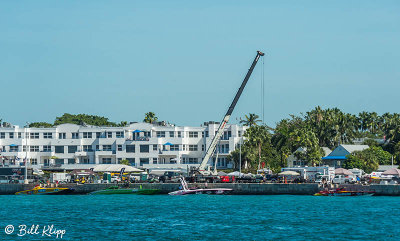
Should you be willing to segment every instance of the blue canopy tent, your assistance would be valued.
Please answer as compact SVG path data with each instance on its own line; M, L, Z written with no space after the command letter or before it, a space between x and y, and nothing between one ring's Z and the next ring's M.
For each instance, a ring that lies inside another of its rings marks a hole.
M135 130L135 131L132 132L134 133L138 133L143 132L139 130Z
M168 142L163 145L165 145L172 146L173 144L169 142Z
M14 144L10 144L10 147L15 147L19 145Z

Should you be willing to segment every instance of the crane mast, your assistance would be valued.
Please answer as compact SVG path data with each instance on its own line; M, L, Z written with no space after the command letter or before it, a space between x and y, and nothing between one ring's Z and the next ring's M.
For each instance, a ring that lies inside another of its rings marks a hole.
M260 57L265 55L261 51L257 51L257 54L243 81L234 98L228 110L219 126L215 135L210 145L207 150L206 154L201 163L198 169L199 172L203 174L211 174L210 166L208 166L210 170L205 170L207 164L215 151L217 144L220 140L224 131L224 129L229 120L236 105L249 79ZM216 170L213 171L216 172Z

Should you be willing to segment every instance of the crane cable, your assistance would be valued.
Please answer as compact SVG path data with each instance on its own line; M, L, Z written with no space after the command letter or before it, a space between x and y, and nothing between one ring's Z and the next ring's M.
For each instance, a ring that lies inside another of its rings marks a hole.
M264 110L265 94L265 89L264 72L264 57L262 58L262 62L261 79L261 109L262 119L262 123L265 124L264 114Z

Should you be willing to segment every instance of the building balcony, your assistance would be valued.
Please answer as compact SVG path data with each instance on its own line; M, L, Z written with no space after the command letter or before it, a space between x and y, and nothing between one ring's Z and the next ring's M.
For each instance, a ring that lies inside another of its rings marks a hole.
M77 151L76 153L75 151L75 156L79 156L78 157L82 156L86 156L89 154L85 151Z
M110 156L111 155L116 154L116 150L96 150L95 153L95 155L106 155Z
M127 141L149 141L150 139L150 137L136 137L132 138L126 138Z

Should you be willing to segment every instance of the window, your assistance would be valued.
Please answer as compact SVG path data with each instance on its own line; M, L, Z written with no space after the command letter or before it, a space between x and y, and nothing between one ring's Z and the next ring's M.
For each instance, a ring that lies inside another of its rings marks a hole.
M176 145L170 145L170 151L179 151L179 145L175 144Z
M111 147L112 149L111 145L103 145L103 151L111 151Z
M10 152L18 152L18 146L10 146Z
M165 131L157 131L156 134L158 138L166 137L165 136Z
M205 136L205 133L203 131L202 133L202 138L206 137Z
M189 145L189 151L198 151L198 146L196 145Z
M55 159L55 164L59 165L63 165L64 163L64 159Z
M153 145L153 151L157 151L158 148L157 145Z
M75 164L75 159L68 159L68 164Z
M90 152L94 151L93 150L91 145L83 145L83 151Z
M55 146L55 153L64 153L64 146Z
M183 132L179 131L176 133L178 134L178 138L181 138L182 137L182 133Z
M111 164L111 158L102 158L102 164Z
M149 145L140 145L140 152L143 153L148 153L149 151Z
M36 158L34 158L30 159L31 166L32 165L37 165L38 163Z
M66 139L66 133L59 133L59 139Z
M182 150L185 151L187 150L187 145L185 144L182 145Z
M157 164L157 158L153 158L153 164Z
M222 144L217 146L218 148L218 152L223 153L229 153L229 144Z
M43 146L43 152L51 152L51 146L50 145L47 145Z
M30 139L39 139L39 133L30 133Z
M83 138L86 139L91 139L92 137L92 132L83 132Z
M99 145L96 145L96 149L94 150L99 151L100 151L100 149Z
M68 146L68 153L75 153L77 150L77 146Z
M14 139L14 133L12 132L9 133L9 138L12 139Z
M107 139L108 138L112 138L112 132L106 132Z
M202 144L202 151L205 151L205 146L206 145Z
M198 158L188 158L189 160L189 164L197 164L198 162Z
M29 150L31 151L29 152L39 152L39 146L30 146Z
M175 137L175 135L173 134L176 134L172 131L170 131L169 134L170 137Z
M130 165L133 166L135 166L136 165L135 160L135 158L126 158L126 160L128 160Z
M242 136L242 132L240 131L238 131L238 137L241 137Z
M117 149L118 151L122 151L122 145L117 145Z
M189 138L198 138L198 132L189 132Z
M144 164L149 164L149 158L140 158L140 165L142 166Z
M22 138L22 134L24 133L18 132L18 139L21 139Z
M50 132L46 132L44 133L43 134L43 138L46 139L52 139L52 133Z
M135 153L135 145L126 145L126 152L129 153Z
M5 132L1 132L0 135L0 139L5 139Z
M116 138L124 138L124 132L122 131L117 131L116 134Z
M23 152L27 152L26 151L27 146L23 146Z
M101 136L101 132L96 132L96 138L100 138Z
M209 137L209 132L207 131L205 131L205 137Z
M79 133L72 133L72 139L79 139Z
M90 159L88 158L83 158L82 160L82 164L90 164Z

